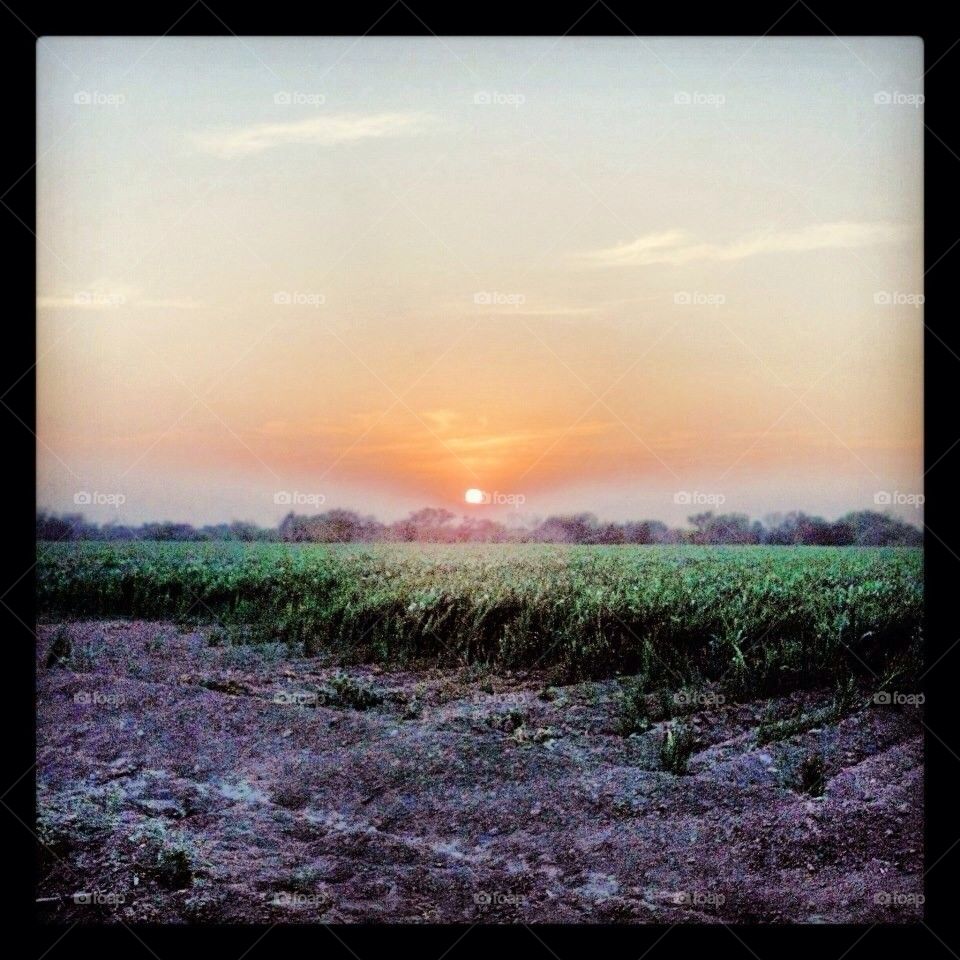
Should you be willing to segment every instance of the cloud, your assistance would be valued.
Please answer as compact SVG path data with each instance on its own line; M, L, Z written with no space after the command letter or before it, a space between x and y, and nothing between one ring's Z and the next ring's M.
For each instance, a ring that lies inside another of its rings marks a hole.
M903 228L887 223L838 222L815 224L792 230L769 230L757 232L727 243L697 243L685 231L675 230L644 235L629 243L584 254L580 258L598 267L630 266L658 264L682 265L697 260L730 261L743 259L760 254L786 252L794 253L825 249L853 248L895 241L903 235Z
M428 125L432 119L429 115L411 112L396 112L370 115L324 115L295 122L258 124L203 133L196 136L194 141L200 150L226 159L247 156L287 144L307 144L332 145L365 139L398 136L416 132Z

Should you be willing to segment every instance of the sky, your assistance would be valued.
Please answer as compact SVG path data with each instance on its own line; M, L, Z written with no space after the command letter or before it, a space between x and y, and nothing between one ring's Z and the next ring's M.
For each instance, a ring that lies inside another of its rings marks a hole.
M286 513L344 507L389 520L426 505L514 520L587 509L606 519L654 518L677 524L700 509L764 514L798 508L832 518L854 509L881 509L918 523L922 518L922 130L922 42L914 38L43 38L38 45L37 505L98 520L277 521ZM487 494L478 505L463 502L471 487Z

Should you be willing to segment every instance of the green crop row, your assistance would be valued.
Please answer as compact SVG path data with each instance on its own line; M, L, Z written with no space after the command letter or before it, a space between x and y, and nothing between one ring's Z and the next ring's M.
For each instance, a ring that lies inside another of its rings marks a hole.
M572 679L627 671L648 677L650 684L718 680L759 693L856 673L870 674L918 664L923 602L922 551L902 548L738 547L575 547L532 545L427 546L405 545L170 544L138 542L47 544L38 546L38 608L41 617L129 617L219 623L234 637L287 642L309 655L324 650L346 660L371 658L392 662L486 663L498 667L555 667Z

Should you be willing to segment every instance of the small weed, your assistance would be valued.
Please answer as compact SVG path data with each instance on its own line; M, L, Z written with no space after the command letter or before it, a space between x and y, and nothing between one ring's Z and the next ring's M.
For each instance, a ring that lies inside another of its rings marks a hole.
M485 721L488 726L500 731L511 734L524 726L526 719L525 713L518 709L511 709L507 711L488 714Z
M199 858L196 846L192 840L180 831L170 831L161 820L153 819L147 821L129 837L141 849L140 860L142 868L156 879L158 883L170 889L183 889L191 886L199 867Z
M512 732L512 738L515 742L520 743L548 744L555 740L558 736L557 731L550 727L540 728L531 731L525 725L521 725Z
M54 633L48 652L46 663L47 669L63 666L67 666L72 655L72 644L67 628L61 624Z
M163 649L165 644L163 635L158 633L144 643L145 652L149 654L155 654L161 652Z
M647 732L650 728L650 719L647 705L646 696L640 683L634 682L624 689L619 713L618 730L621 736L626 737Z
M95 644L92 640L75 644L70 638L65 626L61 625L56 631L50 645L46 662L47 669L60 667L78 672L92 672L104 648L104 644Z
M357 710L366 710L382 704L385 698L383 693L368 683L357 680L344 673L337 673L328 680L326 687L320 691L320 701L329 706L348 707Z
M676 775L687 774L689 761L695 746L695 740L693 728L686 724L680 723L667 726L660 747L660 760L663 768Z

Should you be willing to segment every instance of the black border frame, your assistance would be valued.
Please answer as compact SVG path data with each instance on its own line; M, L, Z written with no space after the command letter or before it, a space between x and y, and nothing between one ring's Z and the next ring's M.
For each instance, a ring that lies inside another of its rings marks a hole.
M960 26L951 25L943 5L924 0L897 9L789 0L757 8L637 6L618 0L561 0L551 5L490 2L468 8L417 0L386 0L340 8L273 5L268 10L187 0L135 9L112 0L87 8L0 1L4 111L10 133L4 146L0 225L14 260L4 271L13 300L3 337L4 385L31 368L0 401L0 421L15 483L8 505L15 548L8 543L3 558L12 564L0 581L0 614L6 627L8 676L4 699L14 710L6 726L7 767L0 796L0 820L7 829L11 891L1 902L39 958L79 947L164 960L188 938L239 958L291 948L333 950L339 955L367 960L387 932L391 948L414 946L437 959L514 942L537 956L571 957L616 945L635 958L698 945L760 960L785 949L827 952L826 960L867 957L882 946L894 951L915 946L932 956L958 956L960 937L953 932L951 871L960 856L960 818L951 815L952 786L960 765L960 732L950 699L950 670L957 666L959 629L947 605L946 585L960 569L960 545L950 499L960 454L960 428L953 427L950 389L960 372L960 334L949 318L952 272L960 267L960 227L949 203L960 167L954 92L960 63ZM925 397L927 664L938 666L925 677L926 717L939 734L926 737L926 918L920 924L801 926L606 925L513 927L495 926L199 926L76 927L66 941L68 927L40 922L35 911L35 845L27 826L34 818L34 654L31 642L34 607L33 554L35 378L35 291L28 279L35 271L35 43L43 35L361 35L378 35L765 35L911 35L924 39L926 82L924 170L926 278Z

